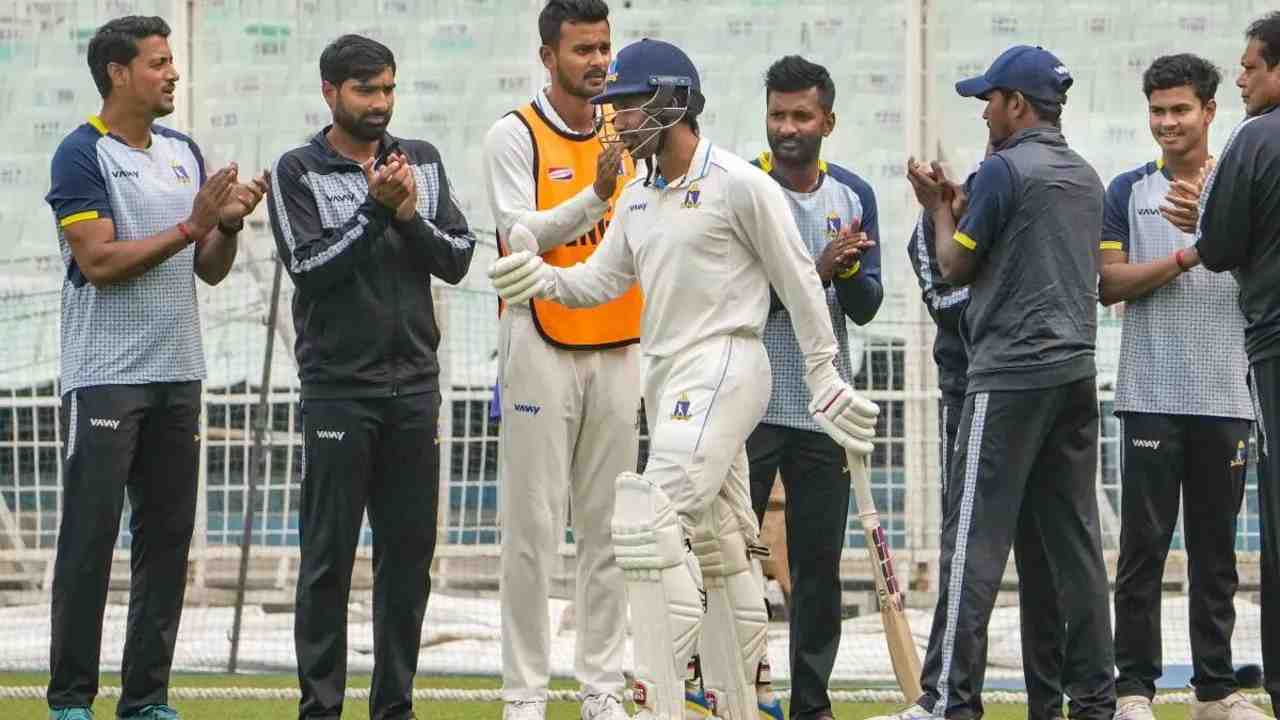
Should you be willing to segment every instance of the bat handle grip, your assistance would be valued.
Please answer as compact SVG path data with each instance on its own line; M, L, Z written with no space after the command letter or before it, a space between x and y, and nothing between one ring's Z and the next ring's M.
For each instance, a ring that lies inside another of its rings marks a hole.
M853 490L858 512L860 518L868 515L875 516L877 512L871 490L865 457L846 452L846 458L852 481Z
M869 513L859 512L858 515L859 520L864 530L869 532L880 526L880 522L878 513L874 511Z

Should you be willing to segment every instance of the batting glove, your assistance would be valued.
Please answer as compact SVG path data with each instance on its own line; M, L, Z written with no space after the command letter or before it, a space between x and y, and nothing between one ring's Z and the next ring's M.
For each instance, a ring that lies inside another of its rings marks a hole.
M879 412L878 406L851 388L848 384L837 378L833 378L814 394L809 410L817 424L833 439L851 453L861 456L871 455L874 447L872 442L876 433L876 422Z
M524 303L535 297L544 298L549 295L552 281L552 269L545 265L541 257L528 251L519 251L498 259L491 265L488 274L495 289L502 299L511 304Z

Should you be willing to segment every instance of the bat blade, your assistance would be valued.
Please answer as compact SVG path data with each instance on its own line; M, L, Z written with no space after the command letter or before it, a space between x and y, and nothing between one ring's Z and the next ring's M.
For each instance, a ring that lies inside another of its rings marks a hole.
M894 568L891 550L874 505L864 459L850 454L847 458L857 501L859 518L863 526L873 571L883 628L885 632L888 652L897 682L907 702L915 702L923 693L920 682L921 664L905 613L902 594Z
M881 618L885 633L890 658L898 684L904 695L906 702L911 703L919 699L924 692L920 683L921 673L921 664L906 616L902 609L892 602L881 602Z

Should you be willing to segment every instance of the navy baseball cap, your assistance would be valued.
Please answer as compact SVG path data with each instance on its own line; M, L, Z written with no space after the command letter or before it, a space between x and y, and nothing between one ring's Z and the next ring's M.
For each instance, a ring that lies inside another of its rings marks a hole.
M1017 90L1028 96L1041 100L1060 103L1065 101L1067 91L1074 81L1065 65L1053 54L1038 46L1019 45L1010 48L1001 54L983 75L956 82L956 91L963 97L973 97L984 98L995 89Z
M618 97L637 94L651 95L663 84L686 88L690 90L691 106L693 96L701 96L699 76L693 63L683 51L668 42L644 38L625 47L613 58L607 71L605 88L602 93L593 97L590 102L594 104L610 103Z

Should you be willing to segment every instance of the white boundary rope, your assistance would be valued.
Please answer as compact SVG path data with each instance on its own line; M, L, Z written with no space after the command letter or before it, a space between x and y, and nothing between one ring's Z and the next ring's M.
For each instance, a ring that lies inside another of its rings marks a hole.
M301 692L296 688L211 687L178 687L169 689L169 697L178 700L298 700ZM429 701L479 702L501 702L501 692L498 688L473 690L444 688L414 690L414 700ZM832 691L828 694L833 702L860 703L904 704L903 694L896 690L863 689L851 691ZM46 693L45 686L0 686L0 699L44 700ZM993 691L982 694L984 702L990 704L1026 704L1026 692ZM1154 704L1189 704L1195 700L1193 692L1157 693ZM575 702L579 700L578 691L562 690L551 690L548 700ZM368 700L369 688L348 688L345 695L349 700ZM1269 695L1261 692L1242 693L1250 702L1265 705L1270 703ZM108 698L119 698L121 690L118 686L100 687L98 696ZM781 699L789 698L791 691L783 689L775 692ZM631 692L627 691L627 699L631 700Z

